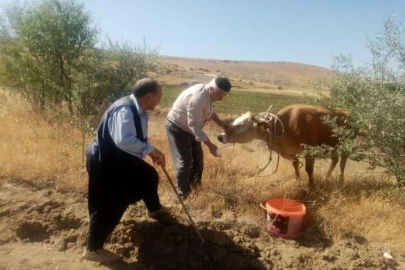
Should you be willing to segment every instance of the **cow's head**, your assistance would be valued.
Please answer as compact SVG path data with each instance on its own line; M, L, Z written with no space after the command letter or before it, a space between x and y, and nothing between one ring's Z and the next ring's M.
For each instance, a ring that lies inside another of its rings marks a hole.
M218 140L223 143L246 143L258 138L260 129L259 129L257 121L251 112L247 112L235 120L233 122L227 129L225 133L218 135Z

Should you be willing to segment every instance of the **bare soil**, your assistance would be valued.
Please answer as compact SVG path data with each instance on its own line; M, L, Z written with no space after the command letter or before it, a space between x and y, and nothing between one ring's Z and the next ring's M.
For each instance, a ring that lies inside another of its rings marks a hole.
M52 180L23 181L25 180L1 178L0 183L0 269L115 269L287 269L404 269L405 252L395 251L391 253L399 264L395 266L389 266L384 260L382 255L384 251L376 244L369 243L360 237L350 236L345 240L333 243L306 229L298 240L288 240L270 237L265 231L264 227L240 221L231 211L216 214L216 218L205 220L199 219L197 213L192 212L206 242L203 246L177 204L173 209L178 209L177 214L178 224L163 224L146 218L144 203L131 206L112 235L107 241L106 247L122 256L122 261L106 264L102 264L81 259L81 254L85 245L88 222L86 192L76 190L56 185Z

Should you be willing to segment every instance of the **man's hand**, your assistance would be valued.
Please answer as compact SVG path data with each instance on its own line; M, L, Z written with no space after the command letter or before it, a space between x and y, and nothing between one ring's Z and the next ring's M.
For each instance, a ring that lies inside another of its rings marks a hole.
M228 129L229 125L229 124L221 120L215 112L213 112L210 117L210 120L213 120L218 126L222 128L226 131Z
M149 155L153 161L153 163L158 165L164 167L166 163L165 157L163 153L156 149L154 149Z
M217 149L218 149L216 145L214 144L209 140L208 140L204 142L209 149L210 153L214 156L217 157L220 157L217 154Z

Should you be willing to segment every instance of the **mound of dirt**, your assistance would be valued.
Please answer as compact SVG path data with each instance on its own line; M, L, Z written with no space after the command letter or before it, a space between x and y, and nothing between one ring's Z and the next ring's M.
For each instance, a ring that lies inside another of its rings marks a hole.
M384 250L376 244L371 244L354 237L334 243L326 239L319 239L310 231L306 231L298 240L288 240L270 237L260 225L242 223L234 220L196 220L206 243L203 245L183 214L179 214L177 224L164 224L145 218L145 208L142 203L131 206L114 232L107 241L105 246L123 257L122 261L102 265L81 259L80 255L85 245L88 222L86 193L58 187L50 181L35 182L7 179L0 179L0 269L287 269L390 269L382 257ZM401 263L405 255L397 251L390 252Z

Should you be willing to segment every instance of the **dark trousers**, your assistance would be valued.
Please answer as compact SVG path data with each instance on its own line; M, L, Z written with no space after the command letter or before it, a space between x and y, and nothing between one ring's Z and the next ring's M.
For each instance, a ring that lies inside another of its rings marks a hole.
M196 141L195 136L183 130L168 120L166 122L166 131L168 139L174 167L176 171L176 178L179 192L182 197L186 197L190 191L190 185L200 185L201 183L203 171L203 151L201 142Z
M128 206L142 199L150 212L158 211L161 207L158 195L158 174L154 168L143 160L136 158L132 164L110 164L101 166L93 155L87 157L87 170L89 175L88 198L88 207L90 219L87 246L88 250L93 251L102 248L107 237L114 230Z

